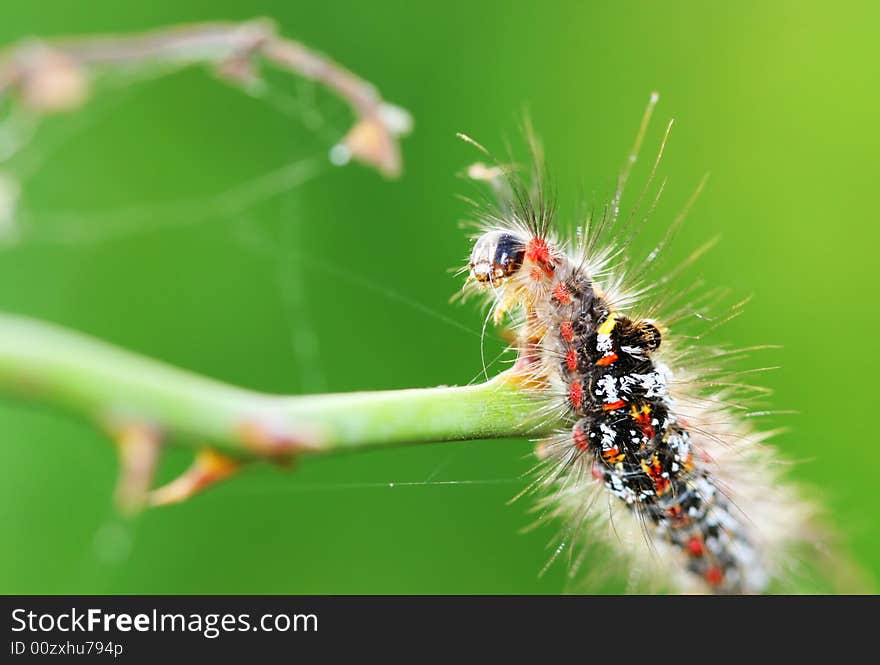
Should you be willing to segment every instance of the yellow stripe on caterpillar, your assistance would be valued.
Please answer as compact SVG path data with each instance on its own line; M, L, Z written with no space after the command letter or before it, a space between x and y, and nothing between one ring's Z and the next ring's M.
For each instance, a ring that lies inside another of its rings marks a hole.
M616 316L612 311L608 316L602 324L596 328L596 332L601 335L607 335L611 333L616 325Z

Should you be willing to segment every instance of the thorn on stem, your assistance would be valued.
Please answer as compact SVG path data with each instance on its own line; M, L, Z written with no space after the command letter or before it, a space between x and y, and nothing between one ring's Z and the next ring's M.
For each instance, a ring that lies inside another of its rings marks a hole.
M89 80L85 71L70 57L62 52L39 43L33 42L22 47L13 65L17 80L18 90L24 104L32 110L43 113L54 113L75 110L84 104L89 95Z
M351 157L380 171L385 177L395 178L400 175L402 168L402 161L395 131L379 115L369 115L361 118L350 130L340 145ZM336 150L332 155L337 163L342 163L341 150Z
M216 73L222 79L241 86L247 91L253 91L264 82L259 75L252 59L252 54L246 54L233 56L224 61L219 62L216 67Z
M118 509L125 515L131 516L137 513L145 506L154 475L161 445L161 436L154 428L143 425L131 425L120 428L115 434L120 458L120 471L115 493L115 499Z
M315 432L310 432L306 430L290 432L285 428L258 421L250 420L240 424L237 429L238 435L247 449L253 453L280 463L289 461L297 454L303 452L313 452L321 449L319 434Z
M171 482L149 493L149 506L171 505L182 502L209 487L233 475L241 465L241 461L224 455L212 449L206 448L197 454L190 468Z

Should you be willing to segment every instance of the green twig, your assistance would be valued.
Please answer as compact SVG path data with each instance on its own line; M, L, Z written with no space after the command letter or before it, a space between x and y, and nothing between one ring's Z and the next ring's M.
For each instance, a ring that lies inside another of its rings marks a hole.
M0 391L74 411L115 434L132 427L147 428L159 437L173 436L185 445L210 446L237 457L280 457L303 452L355 451L377 446L508 437L543 436L557 423L535 417L543 402L521 387L509 371L481 385L304 396L277 396L236 387L149 359L49 323L0 313Z

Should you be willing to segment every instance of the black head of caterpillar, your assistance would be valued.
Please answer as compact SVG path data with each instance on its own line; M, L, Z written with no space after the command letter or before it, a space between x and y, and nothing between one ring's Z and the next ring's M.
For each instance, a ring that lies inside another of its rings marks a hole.
M488 232L481 236L475 244L469 260L469 265L471 277L481 284L496 286L509 277L515 274L522 266L526 248L527 240L507 231L496 231Z

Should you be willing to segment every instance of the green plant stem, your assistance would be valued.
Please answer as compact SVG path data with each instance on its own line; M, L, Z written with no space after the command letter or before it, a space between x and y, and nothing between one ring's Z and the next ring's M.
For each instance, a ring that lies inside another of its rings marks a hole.
M509 371L481 385L304 396L270 395L225 384L116 347L48 323L0 313L0 391L55 406L67 408L113 432L129 427L148 427L162 437L174 436L174 441L198 447L208 445L240 457L281 456L292 453L351 451L386 445L545 435L557 424L550 419L536 417L544 402L519 385Z

